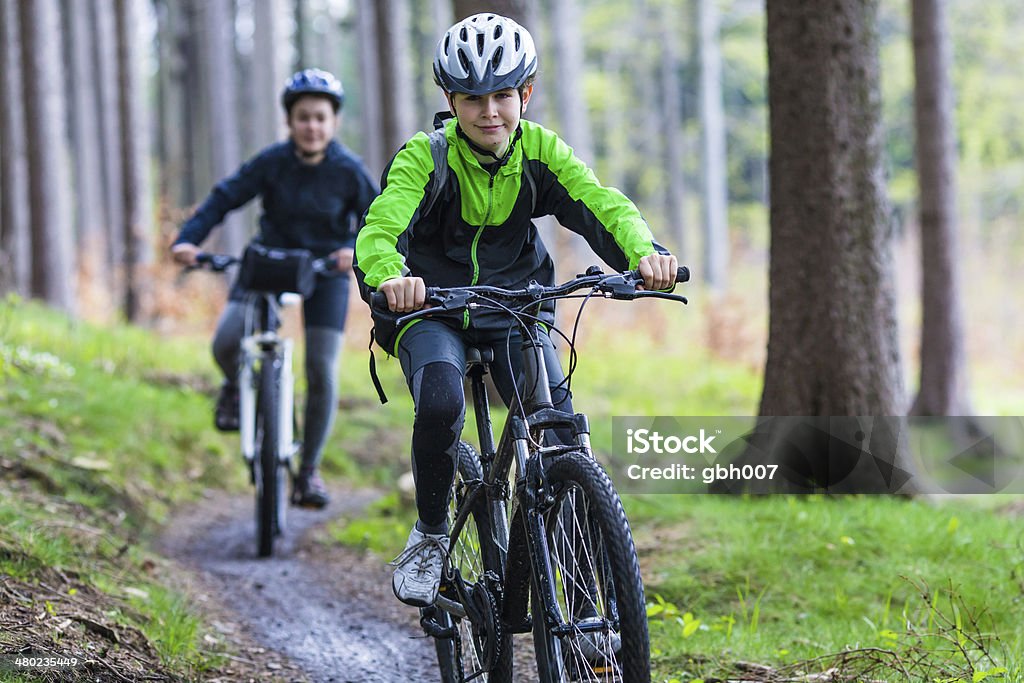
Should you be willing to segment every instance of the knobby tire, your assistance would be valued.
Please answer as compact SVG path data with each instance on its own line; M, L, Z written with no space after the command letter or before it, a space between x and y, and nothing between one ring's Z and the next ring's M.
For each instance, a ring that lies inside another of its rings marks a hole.
M625 683L650 683L650 657L644 592L637 557L628 522L620 500L607 474L588 453L574 452L555 458L545 466L546 480L555 503L544 515L548 555L555 581L556 602L563 622L572 623L590 617L601 617L617 624L621 645L617 652L613 650L611 635L598 632L587 635L577 631L561 636L553 632L535 605L539 605L537 582L533 581L531 602L535 650L540 680L545 683L577 680Z

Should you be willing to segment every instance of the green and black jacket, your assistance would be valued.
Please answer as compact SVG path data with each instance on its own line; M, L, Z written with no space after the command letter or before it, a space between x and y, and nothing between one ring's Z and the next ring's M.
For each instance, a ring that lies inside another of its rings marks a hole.
M385 281L405 275L422 277L427 286L447 287L480 284L517 289L534 280L545 285L554 284L554 266L531 218L552 214L560 224L583 236L597 255L614 270L633 269L644 255L667 252L656 243L637 207L617 189L602 186L591 171L556 134L530 121L521 121L521 133L505 163L490 171L480 164L457 129L457 120L449 119L446 123L448 176L435 201L430 201L435 169L428 135L419 132L400 149L383 174L382 193L371 203L356 242L357 273L364 297ZM376 340L393 355L401 334L385 316L374 311ZM508 326L492 313L474 313L461 320L464 328L486 329ZM553 323L554 305L548 305L541 318Z

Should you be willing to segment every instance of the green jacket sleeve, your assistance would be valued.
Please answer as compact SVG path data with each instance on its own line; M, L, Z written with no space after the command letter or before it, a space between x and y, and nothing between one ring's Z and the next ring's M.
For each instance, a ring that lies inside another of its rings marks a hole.
M414 224L417 219L433 169L433 165L428 136L418 132L394 157L385 173L381 193L371 204L366 215L365 224L359 232L356 242L356 256L359 267L365 275L364 280L366 285L375 288L387 280L402 276L405 269L405 258L396 248L400 236Z
M566 143L554 133L532 123L529 132L529 156L537 159L542 169L546 169L547 183L543 183L544 204L562 225L583 236L599 256L615 267L635 268L642 257L661 251L639 209L618 189L604 186L599 182L592 170L577 157Z

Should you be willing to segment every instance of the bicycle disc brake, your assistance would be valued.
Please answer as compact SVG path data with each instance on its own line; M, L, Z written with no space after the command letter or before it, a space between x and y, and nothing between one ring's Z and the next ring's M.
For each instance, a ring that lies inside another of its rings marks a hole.
M487 571L470 590L470 603L469 610L472 614L471 620L474 643L478 650L481 664L484 671L490 671L501 656L502 631L499 608L501 601L501 587L499 579L494 572Z

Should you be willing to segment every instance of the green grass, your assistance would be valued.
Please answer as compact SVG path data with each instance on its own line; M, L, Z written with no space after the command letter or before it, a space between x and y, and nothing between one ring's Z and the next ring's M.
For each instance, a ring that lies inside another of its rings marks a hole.
M991 651L996 664L1008 667L1020 681L1024 630L1019 618L1024 602L1021 574L1024 569L1024 536L1019 521L962 503L937 505L881 497L807 498L786 497L740 498L705 496L630 496L626 503L641 554L648 594L652 602L672 605L669 609L652 608L652 640L658 672L684 680L720 672L732 661L755 661L780 665L852 648L907 649L917 641L909 632L936 632L941 624L920 588L940 597L936 609L952 616L951 597L962 620L974 614L980 632L999 636ZM685 624L676 618L688 613L701 624L684 636ZM924 638L924 642L937 649L941 640ZM946 656L935 653L933 663Z

